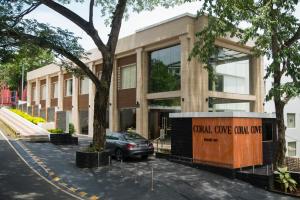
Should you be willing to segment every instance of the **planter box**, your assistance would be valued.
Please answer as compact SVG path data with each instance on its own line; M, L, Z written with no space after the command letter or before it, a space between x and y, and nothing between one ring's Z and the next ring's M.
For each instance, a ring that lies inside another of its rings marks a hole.
M99 152L88 152L76 151L76 166L80 168L91 168L108 165L109 159L109 154L107 151Z
M50 134L50 142L56 145L71 145L73 144L78 145L78 138L76 137L72 137L72 135L66 133L58 134L54 133L56 134Z

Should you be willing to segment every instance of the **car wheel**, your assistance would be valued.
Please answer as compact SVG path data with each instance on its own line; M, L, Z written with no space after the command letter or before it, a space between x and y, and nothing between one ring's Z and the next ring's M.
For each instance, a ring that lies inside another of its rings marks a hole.
M116 149L115 154L116 160L120 161L124 159L124 157L123 153L121 149Z
M144 160L148 159L148 155L142 155L141 159L142 158Z

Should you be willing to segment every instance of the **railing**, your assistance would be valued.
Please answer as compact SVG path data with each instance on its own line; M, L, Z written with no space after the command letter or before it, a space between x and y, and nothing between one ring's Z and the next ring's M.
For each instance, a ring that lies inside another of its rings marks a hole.
M161 137L155 138L157 139L152 140L152 144L153 142L155 152L168 153L170 153L171 149L171 145L170 140L166 140L166 139L160 136Z

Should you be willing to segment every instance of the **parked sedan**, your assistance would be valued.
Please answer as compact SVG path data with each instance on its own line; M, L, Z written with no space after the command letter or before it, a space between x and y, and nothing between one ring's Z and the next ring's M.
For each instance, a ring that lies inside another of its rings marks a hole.
M112 155L116 157L117 160L123 160L128 157L139 156L140 156L144 159L147 159L150 154L151 156L154 152L154 148L152 143L151 142L140 135L136 133L130 132L114 132L110 133L106 133L106 147Z

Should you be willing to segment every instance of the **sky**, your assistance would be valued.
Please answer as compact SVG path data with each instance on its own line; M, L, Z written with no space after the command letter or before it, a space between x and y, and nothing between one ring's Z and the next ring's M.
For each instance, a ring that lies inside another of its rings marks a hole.
M135 33L135 31L142 28L162 21L179 15L185 13L196 14L202 3L198 2L186 3L180 6L174 6L176 7L165 9L167 8L158 7L151 11L144 11L140 13L130 13L128 20L123 20L119 38L121 38ZM45 6L40 6L26 18L33 18L39 21L39 22L48 23L53 26L60 27L68 30L75 33L76 36L80 36L82 38L79 42L84 49L88 50L92 49L96 47L93 42L79 27L68 20L59 14L51 10ZM97 29L102 40L107 41L107 36L109 32L109 27L106 27L103 18L102 20L99 11L99 17L97 17L97 10L95 10L94 13L95 18L94 19L95 26ZM88 4L89 0L84 3L73 3L67 6L70 9L86 19L88 18L88 12L89 6Z

